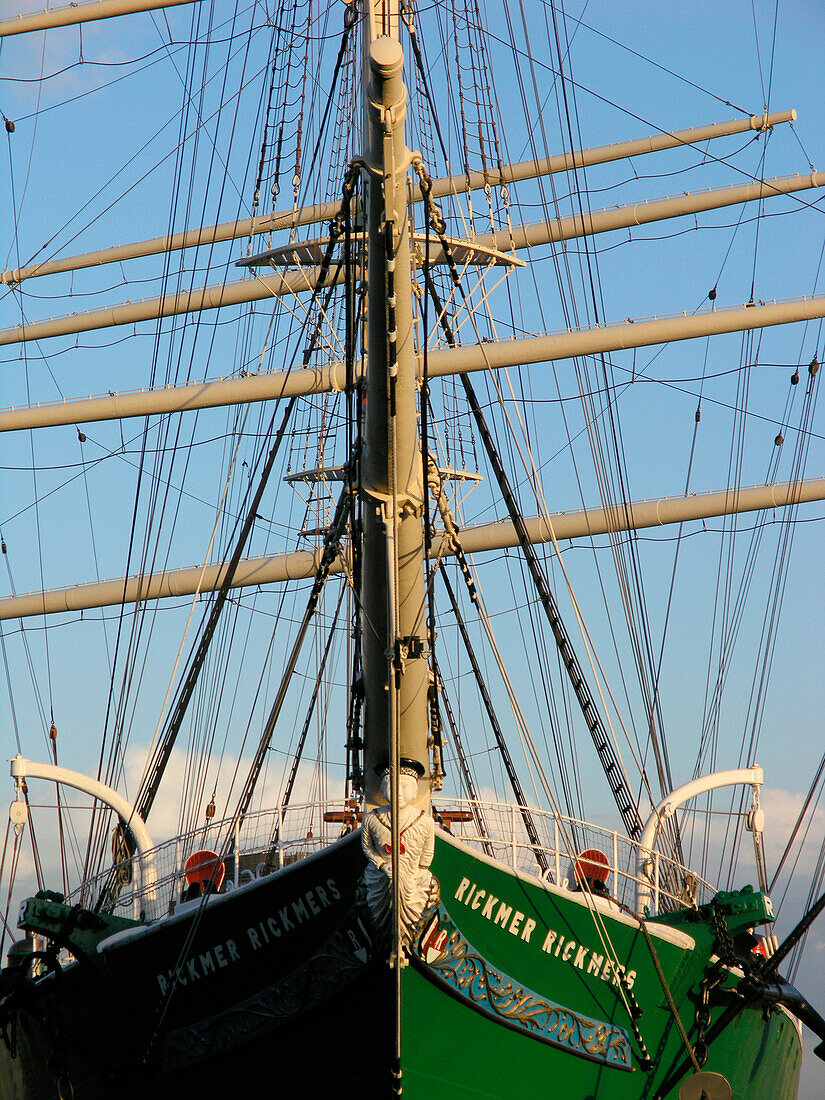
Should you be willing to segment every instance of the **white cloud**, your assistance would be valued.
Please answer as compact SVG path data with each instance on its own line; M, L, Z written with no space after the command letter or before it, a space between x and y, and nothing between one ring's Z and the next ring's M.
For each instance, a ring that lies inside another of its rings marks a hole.
M805 794L773 788L764 788L760 795L766 818L764 835L769 874L778 862L792 833L805 798ZM825 832L825 809L814 804L804 819L790 860L795 860L795 874L808 877L814 871Z

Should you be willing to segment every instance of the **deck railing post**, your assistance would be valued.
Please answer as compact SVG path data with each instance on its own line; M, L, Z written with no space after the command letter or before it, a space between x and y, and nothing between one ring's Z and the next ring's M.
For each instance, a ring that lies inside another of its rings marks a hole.
M140 920L140 896L142 892L143 874L142 862L140 853L137 853L132 857L134 870L133 875L133 894L132 915L134 920Z
M660 854L658 851L654 853L654 912L658 912L660 908Z
M282 838L283 826L283 807L279 804L277 811L277 816L278 820L277 829L278 840L277 844L278 858L278 865L279 869L283 867L283 855L282 846L283 842Z
M554 826L554 850L555 872L555 883L558 887L561 882L560 860L559 841L559 824L558 813L554 812L553 816Z
M512 804L510 808L511 810L511 856L513 869L515 870L517 866L516 857L516 805Z
M240 856L241 858L240 844L241 820L239 815L235 822L234 829L234 882L235 888L238 888L240 875Z

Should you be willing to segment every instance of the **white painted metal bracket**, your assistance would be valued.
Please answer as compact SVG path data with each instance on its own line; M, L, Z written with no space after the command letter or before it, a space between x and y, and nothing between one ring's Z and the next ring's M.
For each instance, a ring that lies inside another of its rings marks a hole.
M148 897L154 897L156 874L153 854L154 842L144 822L133 805L115 790L88 776L61 766L30 761L19 754L10 759L10 773L17 786L24 778L37 778L51 780L87 793L114 810L125 823L134 836L138 851L141 880L140 885Z
M726 786L749 785L756 791L763 782L763 770L757 763L750 768L726 770L695 779L679 787L660 802L648 819L640 836L637 860L637 886L636 911L641 916L645 915L645 910L650 904L653 886L653 876L654 848L659 831L663 823L670 818L681 805L711 790Z

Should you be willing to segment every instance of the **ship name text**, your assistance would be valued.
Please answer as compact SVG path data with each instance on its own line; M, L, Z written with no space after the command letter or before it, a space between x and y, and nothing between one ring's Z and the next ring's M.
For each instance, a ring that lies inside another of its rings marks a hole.
M454 895L455 900L474 911L480 911L482 917L524 942L534 944L542 951L578 969L595 978L617 985L624 983L627 989L632 989L636 978L636 970L628 970L605 953L599 953L594 948L586 946L552 928L540 929L536 937L537 922L507 902L465 877L461 879Z
M176 977L174 970L155 975L162 995L167 993L174 984L185 986L211 976L239 961L244 951L248 953L257 951L279 940L298 926L320 915L323 910L342 898L334 879L328 878L324 884L317 884L304 892L295 899L247 927L244 935L233 938L229 937L200 951L196 951L184 961Z

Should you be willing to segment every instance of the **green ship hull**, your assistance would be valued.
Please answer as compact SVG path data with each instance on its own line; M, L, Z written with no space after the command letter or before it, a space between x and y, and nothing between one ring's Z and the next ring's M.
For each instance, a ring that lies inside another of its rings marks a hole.
M667 915L667 923L647 921L647 940L637 919L600 898L589 905L583 896L518 875L441 834L437 838L433 868L441 886L440 928L448 934L441 957L426 948L427 930L419 943L415 962L402 973L403 1096L418 1099L560 1095L571 1100L675 1097L694 1068L668 1001L669 992L691 1047L697 1041L697 1010L701 980L713 968L714 930L692 910ZM796 1097L802 1054L799 1025L787 1011L745 1006L711 1045L704 1071L723 1075L735 1096L755 1100L791 1100ZM626 980L639 1011L635 1033L626 1004L628 993L607 961L608 953L625 967ZM458 979L446 980L451 944L461 959ZM722 1003L710 1009L714 1024L726 1010ZM721 984L736 985L736 971ZM651 1060L646 1067L640 1037Z

